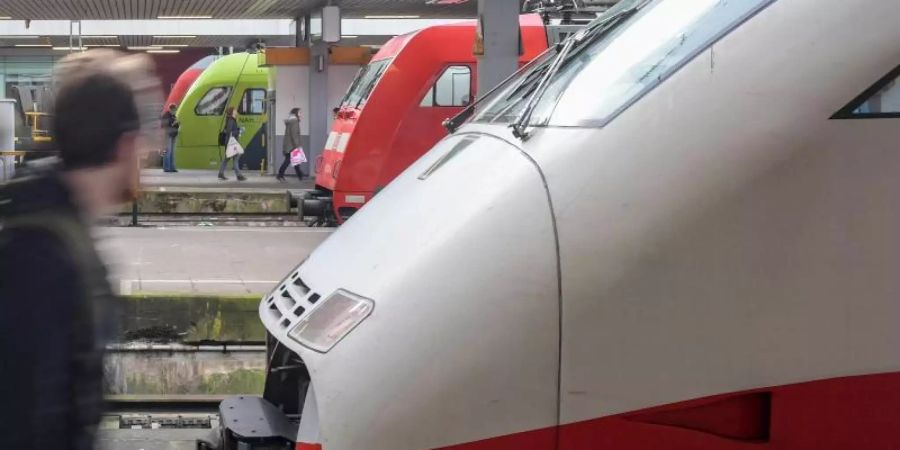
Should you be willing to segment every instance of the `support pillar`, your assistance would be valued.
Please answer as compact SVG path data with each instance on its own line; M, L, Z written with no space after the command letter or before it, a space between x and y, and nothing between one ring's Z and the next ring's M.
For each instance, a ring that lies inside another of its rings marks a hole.
M323 42L312 42L310 46L309 87L309 107L305 114L309 129L309 137L310 141L307 155L310 162L308 171L312 177L315 173L317 159L322 152L326 143L329 132L328 119L332 112L328 104L328 44Z
M478 0L478 12L483 38L483 44L484 54L477 57L478 98L489 91L512 73L518 68L519 48L519 26L520 0Z

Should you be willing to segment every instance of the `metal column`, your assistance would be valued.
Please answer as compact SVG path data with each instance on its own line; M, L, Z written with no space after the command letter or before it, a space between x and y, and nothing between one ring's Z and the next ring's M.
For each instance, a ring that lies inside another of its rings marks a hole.
M519 22L520 0L478 0L478 12L483 38L483 44L484 54L477 57L478 97L487 92L516 70L518 66L519 48Z
M15 136L15 100L7 99L0 99L0 151L7 152L11 152L15 150L14 146ZM7 181L13 177L15 173L15 156L4 156L0 158L0 182Z
M308 150L309 170L310 175L314 177L316 160L324 148L329 131L328 124L328 118L332 113L328 104L328 44L323 42L315 42L310 44L309 92L308 96L309 102L309 109L305 114L309 129L309 146Z

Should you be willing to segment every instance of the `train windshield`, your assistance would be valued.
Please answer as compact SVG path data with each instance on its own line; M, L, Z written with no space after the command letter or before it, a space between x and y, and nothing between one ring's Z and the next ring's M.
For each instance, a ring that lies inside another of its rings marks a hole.
M341 106L360 108L365 104L381 77L391 62L392 58L388 58L371 62L357 74L342 102Z
M480 122L513 123L520 121L529 126L603 126L705 49L774 0L626 0L619 3L585 29L565 41L550 57L509 81L507 86L498 90L472 120Z

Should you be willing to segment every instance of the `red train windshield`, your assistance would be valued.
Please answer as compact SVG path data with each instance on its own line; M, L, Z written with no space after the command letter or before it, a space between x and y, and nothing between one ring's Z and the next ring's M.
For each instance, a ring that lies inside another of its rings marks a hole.
M392 59L388 58L372 62L360 71L348 90L347 94L342 102L341 107L361 109L365 104L374 88L389 65Z

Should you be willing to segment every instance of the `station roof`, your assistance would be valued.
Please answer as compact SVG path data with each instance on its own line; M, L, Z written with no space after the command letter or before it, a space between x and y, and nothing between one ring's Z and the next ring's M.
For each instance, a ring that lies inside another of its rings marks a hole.
M187 47L245 47L261 41L268 46L289 46L294 44L294 19L306 15L328 3L323 0L0 0L0 48L23 51L55 48L60 50L69 46L70 21L81 21L84 46L115 46L133 48L160 46L169 49ZM343 31L347 38L341 45L380 45L391 37L441 21L475 17L478 0L331 0L330 4L340 6L344 20Z
M151 19L174 17L197 17L226 19L292 18L303 15L326 4L323 0L91 0L3 0L0 4L0 16L14 19L47 20L118 20ZM359 18L367 16L414 16L421 18L473 17L476 13L477 0L333 0L331 4L340 6L344 17Z

